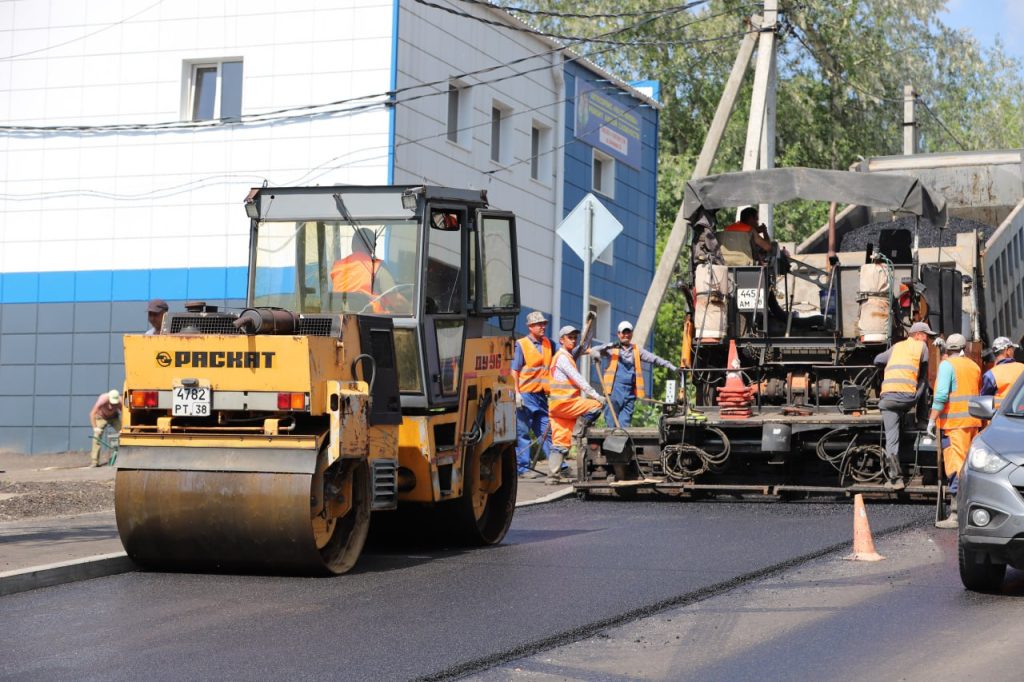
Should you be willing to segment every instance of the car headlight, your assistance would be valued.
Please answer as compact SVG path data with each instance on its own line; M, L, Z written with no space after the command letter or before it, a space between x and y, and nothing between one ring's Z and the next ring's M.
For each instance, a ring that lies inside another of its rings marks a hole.
M971 469L980 472L992 474L999 471L1009 464L1007 460L997 454L983 443L976 440L970 448L968 455L968 461Z

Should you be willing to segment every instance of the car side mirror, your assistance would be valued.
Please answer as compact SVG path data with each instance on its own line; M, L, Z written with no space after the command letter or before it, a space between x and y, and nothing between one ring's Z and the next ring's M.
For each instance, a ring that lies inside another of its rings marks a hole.
M968 411L970 415L976 418L988 420L992 418L995 414L994 403L994 396L975 396L968 399Z

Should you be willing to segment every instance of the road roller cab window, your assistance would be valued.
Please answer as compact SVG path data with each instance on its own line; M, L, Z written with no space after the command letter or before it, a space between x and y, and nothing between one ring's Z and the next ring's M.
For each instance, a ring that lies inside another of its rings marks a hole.
M278 306L306 313L354 313L408 316L413 314L416 299L418 224L410 219L374 222L319 221L289 222L266 221L259 226L255 259L254 302L259 306Z

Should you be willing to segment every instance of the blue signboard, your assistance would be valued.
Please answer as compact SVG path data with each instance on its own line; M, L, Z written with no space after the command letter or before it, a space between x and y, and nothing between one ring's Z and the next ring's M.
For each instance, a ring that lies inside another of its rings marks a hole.
M640 168L642 147L640 120L635 107L627 105L618 99L620 91L617 87L605 87L576 78L575 122L574 131L577 138L635 168Z

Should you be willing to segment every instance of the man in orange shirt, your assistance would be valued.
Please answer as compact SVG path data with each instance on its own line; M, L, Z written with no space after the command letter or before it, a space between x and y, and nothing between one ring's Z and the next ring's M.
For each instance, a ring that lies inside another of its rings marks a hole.
M351 239L351 253L335 262L330 273L333 291L337 293L357 294L353 297L346 297L345 310L353 312L361 312L367 305L373 313L388 313L390 308L402 307L406 300L399 294L390 294L385 297L380 296L395 286L394 279L383 265L383 261L375 256L377 234L372 229L362 227L356 229ZM390 306L385 301L395 297Z
M965 356L966 338L960 334L951 334L945 344L946 357L939 366L935 382L933 402L927 429L928 434L935 438L937 426L942 431L943 441L948 440L950 444L942 449L945 474L949 482L949 492L955 496L958 486L957 479L973 440L981 425L981 420L969 414L968 399L979 394L981 379L981 368L971 359ZM935 524L939 528L958 528L957 514L955 508L948 518Z
M740 220L724 228L723 232L733 232L748 233L750 236L752 249L759 249L766 254L771 251L771 243L765 230L759 223L759 216L758 209L752 206L748 206L741 211Z

